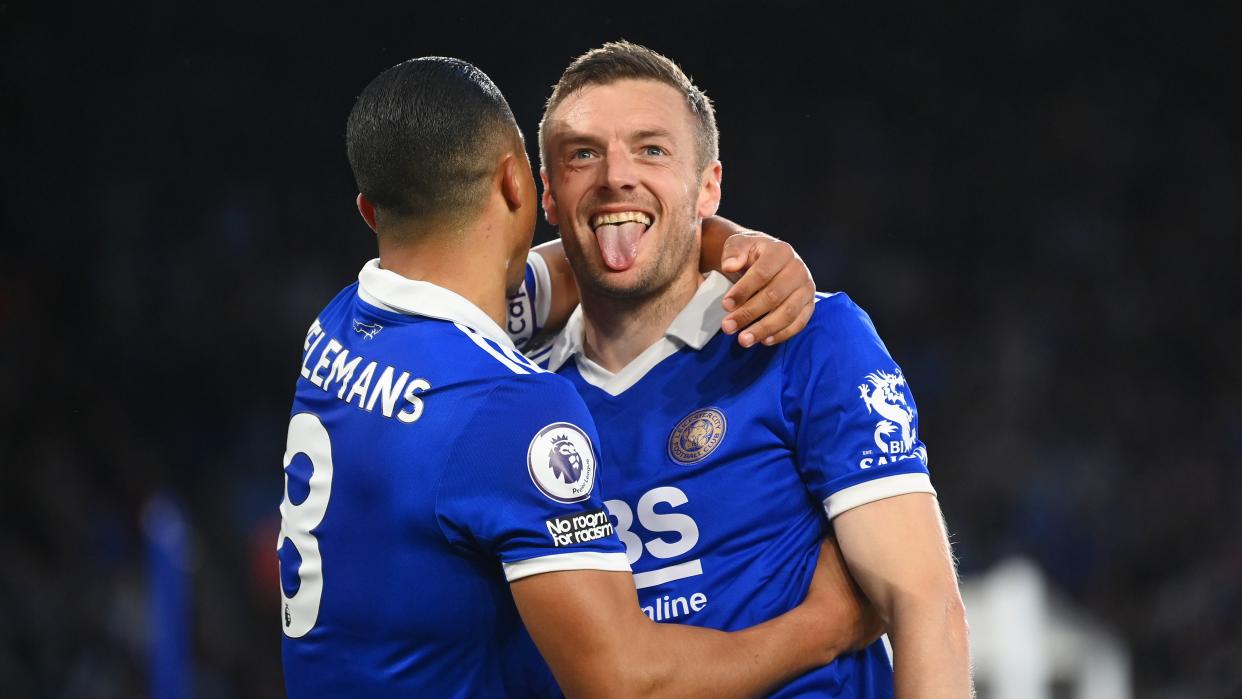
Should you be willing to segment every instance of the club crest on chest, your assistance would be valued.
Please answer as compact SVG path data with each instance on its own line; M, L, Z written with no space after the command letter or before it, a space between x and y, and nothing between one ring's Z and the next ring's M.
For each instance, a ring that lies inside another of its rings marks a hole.
M727 429L727 421L723 412L714 406L697 410L683 418L673 429L668 439L668 454L671 459L680 464L692 464L703 460L717 449L724 439Z

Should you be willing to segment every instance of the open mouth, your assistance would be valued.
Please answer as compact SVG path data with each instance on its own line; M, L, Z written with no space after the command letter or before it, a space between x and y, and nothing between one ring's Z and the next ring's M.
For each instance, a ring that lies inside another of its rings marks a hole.
M624 271L632 266L637 256L640 240L653 222L653 216L641 211L623 211L597 214L591 217L590 224L596 235L598 244L605 264L614 271Z

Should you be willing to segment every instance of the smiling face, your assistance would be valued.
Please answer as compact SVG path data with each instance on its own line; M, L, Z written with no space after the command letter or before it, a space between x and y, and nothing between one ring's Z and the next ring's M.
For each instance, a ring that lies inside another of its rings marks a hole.
M565 249L582 291L617 298L643 298L658 293L682 275L698 274L699 228L702 218L714 214L720 198L720 163L715 161L701 167L691 112L684 96L667 84L651 80L626 79L602 85L590 85L566 97L549 116L547 123L543 205L549 221L559 226Z

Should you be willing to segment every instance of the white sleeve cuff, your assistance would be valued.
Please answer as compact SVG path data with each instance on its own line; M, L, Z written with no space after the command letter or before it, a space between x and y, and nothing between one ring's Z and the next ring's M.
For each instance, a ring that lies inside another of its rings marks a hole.
M508 563L502 563L507 581L511 583L519 579L543 573L573 570L597 570L628 573L632 571L625 553L608 553L589 551L580 551L561 554L554 554Z
M552 287L549 270L546 261L541 254L532 251L528 255L526 263L530 265L534 274L536 289L527 291L535 300L535 306L534 310L536 327L541 328L545 326L549 316L552 293Z
M934 496L936 492L932 486L928 475L924 473L906 473L871 480L846 488L831 495L823 503L829 520L851 509L876 501L910 493L928 493Z

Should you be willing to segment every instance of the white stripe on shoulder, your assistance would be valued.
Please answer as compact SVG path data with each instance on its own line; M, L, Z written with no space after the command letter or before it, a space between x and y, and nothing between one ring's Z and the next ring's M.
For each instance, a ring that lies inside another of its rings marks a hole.
M526 355L529 360L537 365L539 365L545 362L551 354L552 350L552 344L548 344L535 351Z
M597 570L613 572L632 572L626 554L618 552L610 553L591 551L579 551L561 554L555 554L502 564L507 581L511 583L523 578L543 573L576 570Z
M928 493L935 496L936 492L932 486L928 475L924 473L904 473L880 478L855 485L834 493L824 500L824 506L829 520L851 509L876 501L910 493Z
M488 343L486 339L472 329L460 323L453 324L468 337L478 346L516 374L529 374L530 372L522 366L516 363L500 351Z
M514 348L502 348L502 352L515 362L527 368L534 373L550 373L519 352Z
M820 292L816 291L814 302L817 303L821 300L829 298L835 295L840 292Z

